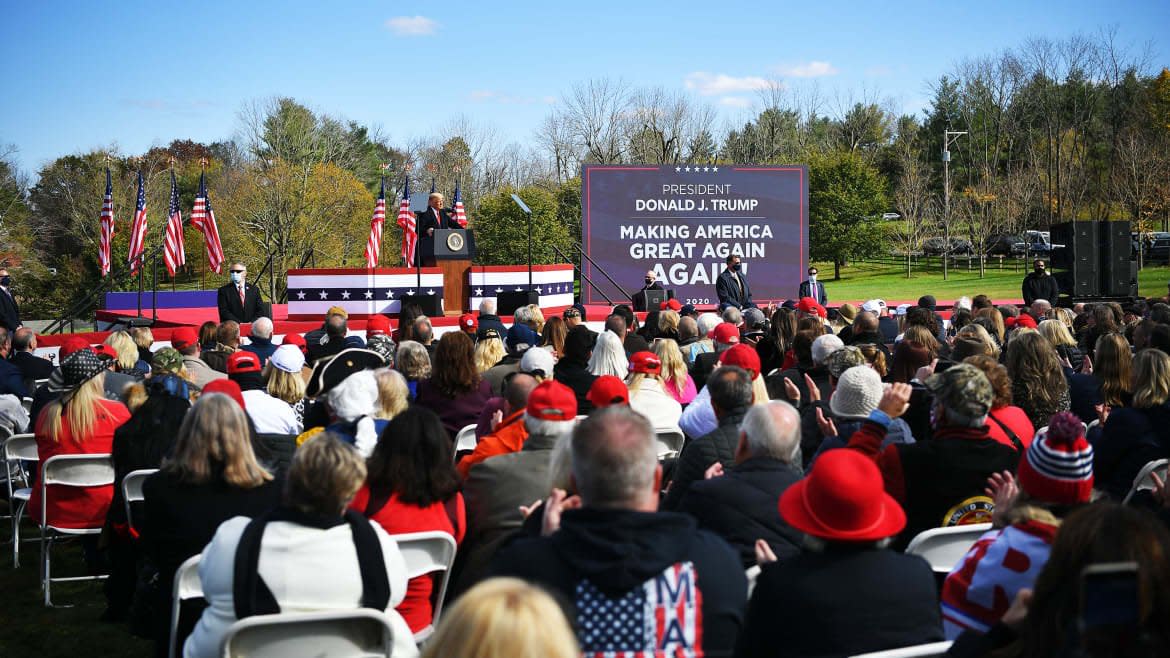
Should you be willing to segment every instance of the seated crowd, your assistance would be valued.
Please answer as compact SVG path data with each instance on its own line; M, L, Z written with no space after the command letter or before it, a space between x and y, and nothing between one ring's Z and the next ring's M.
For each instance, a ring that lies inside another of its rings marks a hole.
M1148 463L1170 457L1170 306L1162 300L1056 308L1042 300L1022 309L977 296L956 301L946 320L931 296L890 309L880 298L827 311L809 297L771 308L700 313L673 300L640 318L624 305L590 324L581 304L547 320L537 306L520 307L506 325L488 300L444 334L416 307L367 319L364 337L349 330L347 312L334 306L317 330L279 337L263 318L244 335L235 321L178 329L161 348L146 327L114 332L99 346L71 337L59 348L59 368L35 356L36 338L27 328L0 337L0 427L34 433L41 462L58 454L111 453L115 485L50 491L44 520L37 486L28 507L31 518L63 527L104 529L79 541L88 568L107 573L105 621L121 623L168 655L172 587L178 567L196 554L203 597L182 601L176 646L183 657L218 656L231 624L254 615L365 608L383 611L394 634L394 656L840 656L948 640L953 656L1170 655L1170 491L1159 476L1134 496L1135 479ZM1133 564L1133 617L1087 640L1081 572L1093 564ZM991 524L943 579L906 547L923 531L975 523ZM417 532L445 532L458 545L439 620L441 574L411 574L396 537ZM127 519L120 480L137 469L154 469Z

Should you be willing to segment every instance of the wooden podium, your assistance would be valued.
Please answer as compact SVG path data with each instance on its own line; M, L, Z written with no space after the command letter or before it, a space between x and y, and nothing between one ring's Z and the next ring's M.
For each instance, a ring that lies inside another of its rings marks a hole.
M444 291L444 316L457 316L469 309L470 292L469 277L472 260L475 256L474 231L463 229L437 229L434 234L435 258L443 273Z

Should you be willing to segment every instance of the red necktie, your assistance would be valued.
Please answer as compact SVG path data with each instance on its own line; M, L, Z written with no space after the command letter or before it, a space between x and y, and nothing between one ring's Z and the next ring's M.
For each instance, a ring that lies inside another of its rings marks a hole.
M244 286L241 285L239 288L240 299L242 308L244 305L245 295Z

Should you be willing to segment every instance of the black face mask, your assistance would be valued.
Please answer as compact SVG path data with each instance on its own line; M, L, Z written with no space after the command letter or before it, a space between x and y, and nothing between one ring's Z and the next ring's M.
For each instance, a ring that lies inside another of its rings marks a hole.
M1042 274L1046 271L1044 267L1037 267L1033 270L1038 274Z
M737 272L741 270L741 263L737 262L733 264L732 269Z
M7 275L0 277L0 286L9 287L11 283L11 276Z
M654 280L648 277L644 279L646 285L648 285L652 284Z

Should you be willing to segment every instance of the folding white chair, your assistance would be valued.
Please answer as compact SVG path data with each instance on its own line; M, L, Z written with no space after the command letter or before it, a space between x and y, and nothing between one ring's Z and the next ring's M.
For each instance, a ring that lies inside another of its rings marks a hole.
M445 594L456 553L456 541L449 533L438 531L410 533L392 535L406 563L408 579L410 579L437 572L441 573L432 592L433 611L431 624L414 635L415 642L420 643L431 635L439 619Z
M851 658L928 658L945 656L951 645L952 641L944 641L913 646L855 655Z
M930 529L922 532L915 536L905 551L908 554L918 555L926 559L935 573L948 574L965 555L978 538L991 529L991 523L982 523Z
M658 449L657 450L659 460L665 459L676 456L681 451L685 441L685 435L680 431L661 431L656 433Z
M49 381L48 377L43 379L34 379L34 390L29 392L34 393L47 383Z
M21 397L21 405L25 412L28 413L31 411L31 407L34 401L33 397L26 397Z
M453 454L454 460L461 451L470 450L474 450L477 444L477 440L475 435L476 425L471 424L464 427L457 433Z
M57 535L76 536L100 534L102 525L83 528L67 528L54 525L47 515L50 486L86 488L112 486L115 478L114 467L109 454L74 454L54 456L44 462L41 474L41 514L40 533L41 555L41 573L45 607L53 607L51 600L51 583L103 579L107 576L82 576L55 578L51 577L51 551L53 541Z
M1170 460L1166 459L1159 459L1147 463L1139 472L1135 478L1129 491L1123 500L1123 504L1128 504L1132 497L1139 491L1154 489L1153 474L1157 473L1164 483L1166 482L1168 474L1170 470Z
M147 477L156 472L159 469L139 469L129 473L123 478L122 485L127 523L132 527L134 526L130 503L144 501L143 484Z
M177 635L182 601L203 596L198 570L201 554L197 554L184 561L176 571L173 582L169 637L169 647L168 656L176 656Z
M20 434L9 437L3 444L3 456L8 476L6 480L11 511L13 554L13 568L19 567L20 521L31 495L31 490L28 486L29 479L22 462L29 461L34 462L39 460L36 441L33 434ZM14 478L20 481L22 486L18 489L14 485Z
M369 609L302 613L288 613L252 616L236 622L227 630L220 653L223 658L285 658L289 656L342 657L390 657L393 649L393 631L385 614Z

